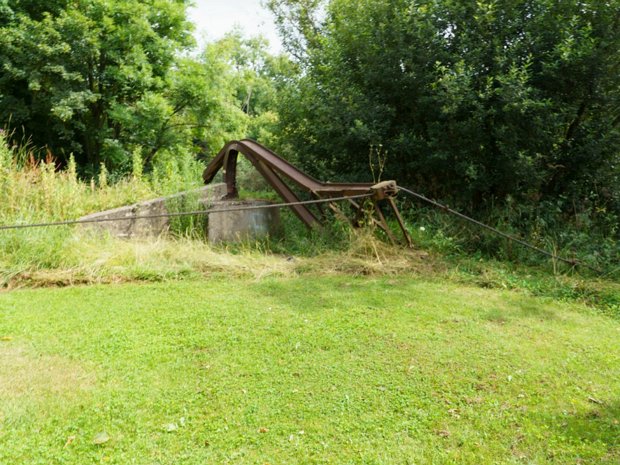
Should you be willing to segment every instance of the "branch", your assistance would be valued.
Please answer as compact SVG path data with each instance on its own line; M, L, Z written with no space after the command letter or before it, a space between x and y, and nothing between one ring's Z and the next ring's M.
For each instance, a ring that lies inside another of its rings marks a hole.
M571 123L568 128L565 135L565 142L567 143L573 138L574 134L584 117L587 107L586 101L583 101L579 107L577 114L575 118Z

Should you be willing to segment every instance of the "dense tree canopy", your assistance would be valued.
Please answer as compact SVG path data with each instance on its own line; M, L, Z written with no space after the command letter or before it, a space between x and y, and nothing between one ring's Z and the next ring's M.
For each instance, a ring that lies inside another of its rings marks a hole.
M242 137L251 132L266 134L259 126L272 127L276 118L271 114L263 96L273 91L270 77L287 62L267 55L265 42L259 39L245 40L235 33L197 53L192 48L191 26L186 19L187 0L76 0L70 1L0 0L0 127L9 127L17 137L31 138L33 145L46 148L62 163L72 152L83 170L94 171L104 162L109 169L122 172L130 168L133 153L138 149L147 166L160 151L198 151L193 145L215 152L228 138Z
M388 152L387 175L412 184L435 196L461 198L476 206L486 199L515 197L528 202L550 197L603 205L618 204L620 138L620 2L599 0L561 2L554 0L503 0L468 2L445 0L414 2L407 0L333 0L328 2L276 0L269 2L283 32L304 70L281 107L283 138L298 148L298 156L308 169L327 171L336 177L368 178L368 146L381 144Z
M185 0L155 0L141 1L125 0L23 1L9 0L5 7L10 12L0 33L0 118L21 129L38 145L45 145L58 156L68 156L67 152L75 152L80 162L86 164L107 161L114 165L121 163L128 147L122 136L132 118L137 121L166 115L160 95L167 89L170 70L178 50L190 42L190 30L185 18ZM148 144L150 140L139 140Z

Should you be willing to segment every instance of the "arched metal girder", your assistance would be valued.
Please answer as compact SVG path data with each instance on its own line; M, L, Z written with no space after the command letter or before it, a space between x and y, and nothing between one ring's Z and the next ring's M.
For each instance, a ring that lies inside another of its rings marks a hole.
M394 241L392 233L387 224L378 203L384 199L394 212L397 220L407 242L411 247L411 239L404 225L393 198L399 192L395 181L386 181L378 184L368 183L331 183L319 181L303 172L287 161L259 143L249 139L230 141L224 146L203 172L203 177L205 184L210 183L220 169L224 168L224 175L227 188L227 194L224 198L236 198L238 194L236 182L236 172L238 153L243 154L281 197L287 203L300 202L299 198L283 180L287 179L316 198L346 197L367 194L371 194L376 216L374 220L388 235ZM320 220L304 205L290 205L291 209L302 222L311 228L320 226ZM361 211L363 207L351 198L350 202L356 210Z

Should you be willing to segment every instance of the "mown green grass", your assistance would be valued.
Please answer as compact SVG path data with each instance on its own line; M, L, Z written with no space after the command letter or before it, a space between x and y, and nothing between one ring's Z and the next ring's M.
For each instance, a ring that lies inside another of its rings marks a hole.
M225 279L16 291L0 295L0 464L192 464L377 463L458 464L569 463L618 464L620 455L620 323L575 304L564 304L516 293L436 283L408 278L358 278L330 276L312 278ZM100 432L110 440L98 446L92 442Z

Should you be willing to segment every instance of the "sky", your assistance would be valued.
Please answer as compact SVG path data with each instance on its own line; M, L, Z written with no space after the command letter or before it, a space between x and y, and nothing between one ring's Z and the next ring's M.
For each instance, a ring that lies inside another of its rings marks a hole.
M282 46L277 34L276 28L270 12L261 5L261 0L195 0L195 6L189 9L189 17L196 25L195 35L199 44L203 44L207 40L211 41L219 39L226 33L232 30L235 25L240 26L245 36L249 37L261 34L267 38L270 44L270 51L277 53L282 51Z

